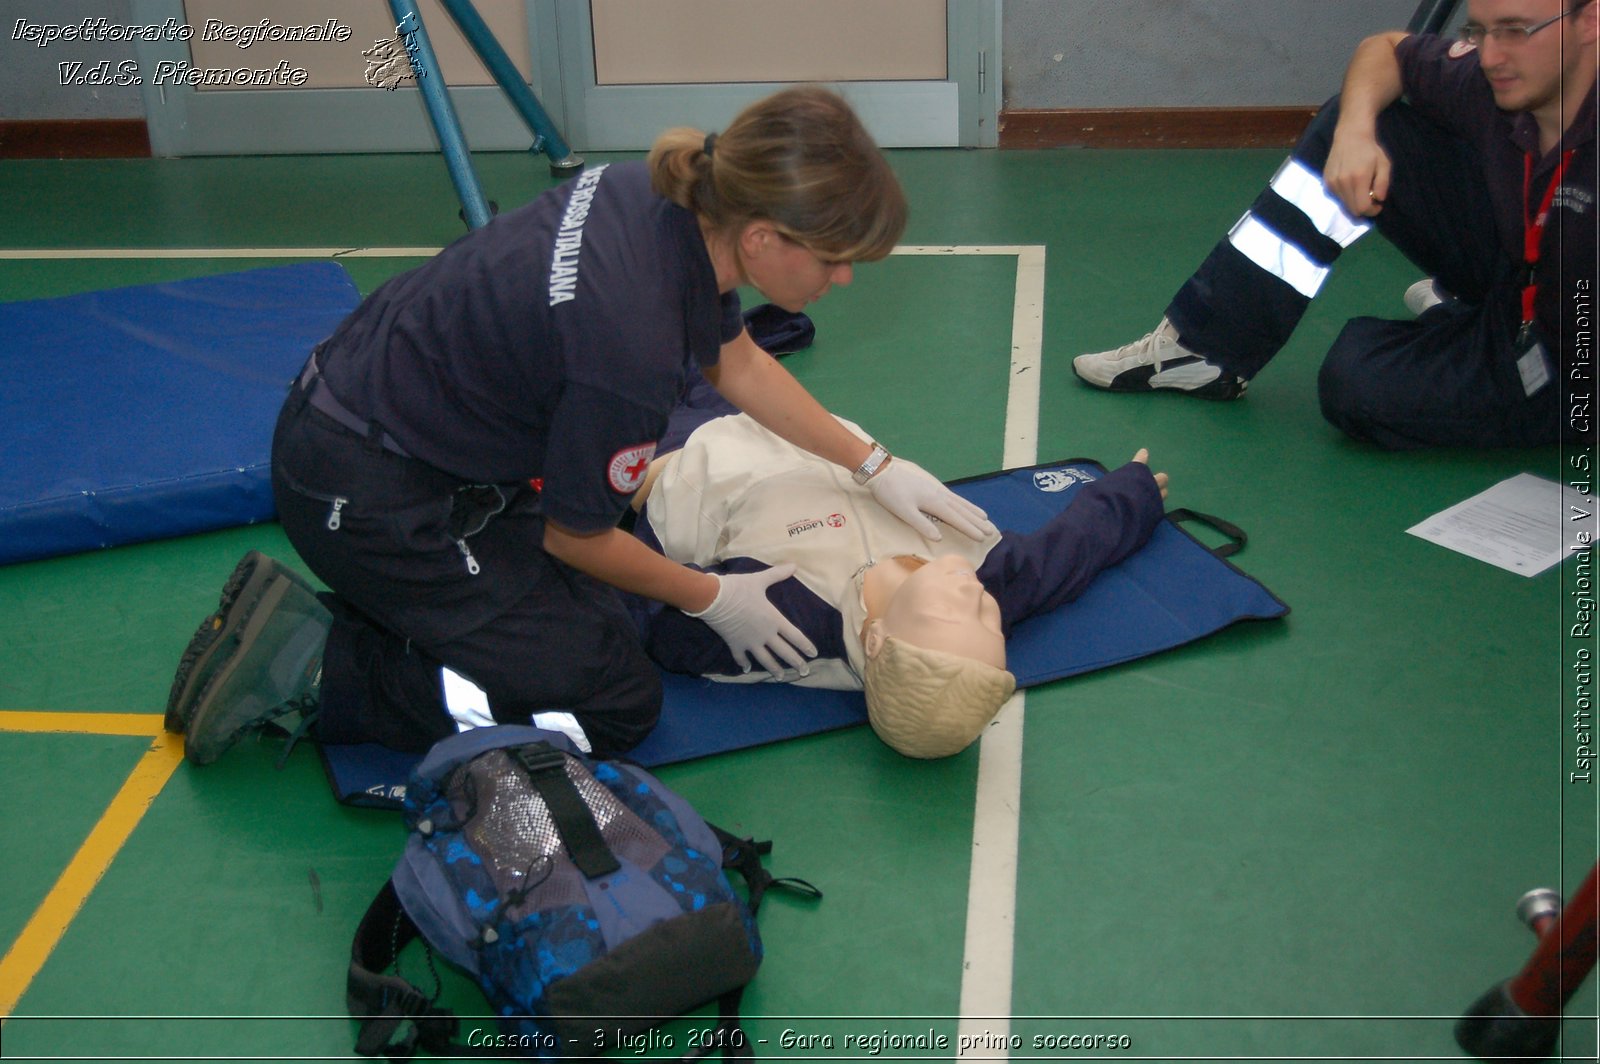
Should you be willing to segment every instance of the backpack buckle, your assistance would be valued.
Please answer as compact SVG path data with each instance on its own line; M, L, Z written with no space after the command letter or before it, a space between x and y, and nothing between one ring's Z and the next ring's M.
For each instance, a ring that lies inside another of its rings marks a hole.
M508 751L510 755L530 776L547 775L553 772L565 773L565 754L548 743L538 742L517 747Z

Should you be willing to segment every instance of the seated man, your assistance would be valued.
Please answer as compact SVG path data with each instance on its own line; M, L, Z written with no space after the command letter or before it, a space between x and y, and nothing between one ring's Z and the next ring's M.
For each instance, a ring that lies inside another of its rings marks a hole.
M1417 321L1351 320L1335 341L1320 370L1319 391L1323 415L1345 433L1389 449L1434 446L1520 446L1593 438L1595 370L1592 353L1596 244L1595 86L1600 4L1590 0L1470 0L1460 41L1393 31L1363 41L1350 62L1342 93L1315 118L1269 186L1173 298L1156 330L1121 348L1078 356L1073 369L1089 385L1115 391L1169 391L1213 399L1235 399L1287 341L1342 250L1374 225L1429 277L1406 294Z
M729 680L773 680L834 689L864 689L872 726L888 744L910 757L940 757L959 752L977 737L1015 688L1005 665L1005 636L1016 623L1077 598L1100 572L1142 547L1162 518L1167 476L1148 472L1144 450L1131 463L1084 487L1071 506L1034 533L997 532L979 543L950 537L937 543L880 518L867 488L833 472L743 416L703 411L681 448L658 458L634 505L641 513L634 534L676 561L719 573L772 572L768 596L819 650L804 672L781 668L775 660L737 661L714 631L689 615L640 598L631 602L648 653L667 670Z

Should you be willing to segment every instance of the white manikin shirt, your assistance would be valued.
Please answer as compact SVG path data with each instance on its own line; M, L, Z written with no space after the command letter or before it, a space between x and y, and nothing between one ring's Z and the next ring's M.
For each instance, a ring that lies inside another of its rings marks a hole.
M1001 538L998 531L978 542L952 532L939 541L929 540L878 504L868 488L855 483L847 470L784 441L743 414L720 417L696 429L682 449L668 457L651 492L644 512L667 557L703 567L741 556L773 565L794 563L800 583L841 612L848 660L815 660L805 678L787 672L779 679L805 686L847 690L861 690L864 659L860 636L866 613L861 591L864 572L874 564L899 555L928 559L953 553L963 555L976 569ZM760 681L774 678L762 670L714 679ZM858 426L841 418L841 423L864 440L871 440Z

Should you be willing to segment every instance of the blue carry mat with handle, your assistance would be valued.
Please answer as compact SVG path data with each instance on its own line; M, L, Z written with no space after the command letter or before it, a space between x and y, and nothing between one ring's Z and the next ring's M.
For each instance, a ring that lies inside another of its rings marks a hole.
M1172 511L1141 550L1100 575L1079 599L1016 626L1008 642L1008 666L1024 688L1142 658L1199 640L1242 620L1283 618L1290 608L1264 586L1227 560L1245 545L1245 534L1225 522L1186 510ZM861 692L820 690L783 684L729 684L664 673L665 699L659 725L628 757L643 766L654 767L867 723L865 702ZM1070 460L969 478L951 485L962 495L983 506L999 527L1019 531L1035 529L1070 504L1084 483L1104 475L1104 467L1089 460ZM349 804L397 808L418 755L398 753L373 743L320 747L335 797ZM1213 551L1180 527L1191 519L1222 532L1229 541Z

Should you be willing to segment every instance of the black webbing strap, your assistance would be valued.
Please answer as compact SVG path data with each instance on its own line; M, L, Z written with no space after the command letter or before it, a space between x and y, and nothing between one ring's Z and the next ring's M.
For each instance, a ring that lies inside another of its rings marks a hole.
M1193 521L1207 526L1228 538L1230 542L1214 548L1210 548L1210 553L1219 558L1226 558L1238 553L1248 543L1248 536L1236 525L1215 516L1184 508L1170 510L1167 515L1170 520L1176 524L1186 521Z
M740 1005L744 988L739 986L718 998L719 1019L714 1035L701 1039L697 1046L679 1058L680 1064L687 1064L709 1057L720 1045L724 1061L731 1062L748 1062L754 1059L753 1049L749 1038L740 1025Z
M573 863L586 878L591 879L619 870L620 864L606 843L590 809L567 774L565 753L546 743L539 742L507 750L511 757L528 773L529 779L544 801Z
M353 941L346 990L347 1010L359 1023L356 1051L363 1056L383 1056L394 1062L409 1060L420 1049L435 1056L452 1055L449 1047L458 1030L458 1020L449 1010L436 1008L428 997L401 976L383 974L393 967L400 951L419 934L416 927L401 907L391 880L386 882L362 918Z
M776 888L804 897L820 900L823 896L821 890L803 879L791 877L774 877L762 866L761 857L771 852L772 841L757 841L752 838L738 836L708 822L723 848L722 868L737 871L746 882L749 893L748 905L752 915L758 913L762 898L769 889Z

